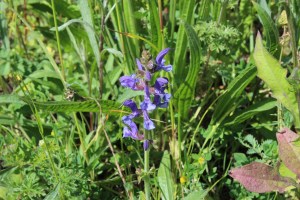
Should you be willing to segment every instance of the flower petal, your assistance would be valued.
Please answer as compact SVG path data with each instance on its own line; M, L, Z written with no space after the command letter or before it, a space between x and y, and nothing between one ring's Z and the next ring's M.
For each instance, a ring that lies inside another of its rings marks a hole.
M166 66L161 66L161 67L164 71L168 72L172 71L172 65L168 65Z
M144 71L143 66L138 58L137 60L136 58L136 63L138 67L138 68L140 71Z
M125 87L131 88L133 90L137 90L136 85L139 81L138 77L137 79L136 76L137 75L133 74L130 76L124 76L120 77L120 79L119 80L122 86Z
M160 52L159 53L156 58L156 62L158 65L162 64L162 61L165 55L169 52L170 48L167 48L165 49Z
M145 93L144 96L144 100L145 101L141 102L140 106L142 110L151 111L155 109L157 107L151 102L150 97L149 87L147 86L146 85L144 89Z
M138 111L137 105L136 104L133 100L129 99L130 100L125 100L123 103L123 105L128 107L134 112Z
M149 148L150 144L149 140L144 140L143 147L146 152Z
M164 77L159 77L161 78L157 78L156 83L155 81L154 87L157 91L155 92L163 92L165 89L168 83L168 79Z
M147 130L151 130L155 128L154 124L150 118L149 119L148 112L144 110L143 111L144 124L144 128Z

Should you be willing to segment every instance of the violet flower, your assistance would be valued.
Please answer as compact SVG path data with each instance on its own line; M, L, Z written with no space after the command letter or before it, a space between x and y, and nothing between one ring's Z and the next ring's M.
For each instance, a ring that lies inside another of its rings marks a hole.
M155 83L154 86L154 98L153 102L157 107L166 108L171 97L171 95L164 92L164 91L166 88L168 83L168 79L164 77L162 78L158 78Z
M167 48L163 50L157 55L156 60L156 64L157 66L156 71L158 71L162 69L163 70L167 72L170 72L172 69L172 65L168 65L166 66L164 65L165 61L164 56L169 52L170 48Z
M119 80L122 86L129 88L133 90L144 90L144 100L140 104L140 108L139 110L136 104L133 100L126 100L123 105L130 108L132 112L131 114L122 117L122 121L125 125L123 132L123 137L129 137L136 140L144 140L144 149L147 150L150 144L148 139L144 139L144 135L138 133L138 129L136 124L133 120L137 117L142 116L144 120L143 126L145 130L151 130L155 128L153 121L149 118L149 113L158 107L165 108L168 106L168 102L170 101L171 95L163 91L167 88L168 83L168 79L163 77L164 78L157 78L153 87L149 87L149 83L152 78L152 74L161 70L168 72L172 70L172 65L165 65L164 56L169 52L170 48L166 48L159 53L156 58L155 61L151 60L151 56L146 51L142 58L142 62L138 59L136 59L136 63L138 68L138 77L135 73L130 76L122 76ZM151 99L151 95L153 95L153 102Z

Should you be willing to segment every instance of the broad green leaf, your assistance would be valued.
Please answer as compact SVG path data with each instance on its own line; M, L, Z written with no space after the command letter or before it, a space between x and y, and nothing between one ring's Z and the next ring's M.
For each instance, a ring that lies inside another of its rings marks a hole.
M184 200L197 200L195 199L200 200L204 200L208 194L208 191L206 190L201 190L199 191L194 191L189 194L189 195L184 198Z
M299 113L298 106L296 97L292 87L289 83L286 78L287 70L281 67L280 63L264 48L260 34L258 33L256 40L256 44L253 56L257 69L258 73L258 77L262 79L273 92L273 97L275 98L292 113L295 119L296 126L300 128Z
M253 1L252 2L257 12L260 20L264 28L264 36L266 36L267 45L267 49L274 55L278 56L280 51L279 38L279 34L275 24L270 16L264 8L263 8L258 4Z
M190 53L191 51L190 58L191 64L190 64L188 73L186 78L174 95L174 99L177 105L179 112L184 119L188 116L188 112L192 101L194 98L195 89L199 71L200 71L201 55L200 42L198 37L196 33L192 27L186 23L185 22L185 26L186 34L187 34L190 47Z
M158 180L159 186L161 190L162 194L162 199L165 200L170 200L174 199L174 191L175 191L173 179L171 175L171 168L170 153L169 155L168 151L165 151L163 155L163 157L161 161L160 166L158 170Z
M300 177L300 147L299 138L300 136L289 129L288 128L284 128L276 134L277 140L278 140L279 152L279 156L280 158L287 167L299 177Z
M174 57L174 74L176 83L180 83L181 82L185 79L185 75L188 74L184 71L186 70L185 65L186 65L185 60L188 41L187 37L185 33L187 30L186 26L188 26L184 23L191 24L192 20L195 6L196 3L195 0L187 0L183 2L180 3L183 3L182 9L180 10L181 16L180 18L182 22L179 27L179 29L177 33L176 48L175 54Z
M277 103L276 101L272 100L267 100L263 101L256 103L245 109L240 113L238 113L226 119L225 125L228 126L241 123L246 120L251 118L259 113L267 111L276 107Z
M251 66L249 67L248 67L242 71L240 75L235 78L229 85L227 90L220 96L216 106L214 110L211 123L212 125L216 124L220 124L235 108L237 105L236 101L237 102L245 88L255 77L256 73L256 71L255 67Z
M252 192L263 193L275 191L280 191L278 192L282 193L289 187L293 185L294 185L294 181L292 179L285 177L280 176L278 172L273 168L265 164L257 162L254 162L247 165L231 170L230 175L233 178L239 182L248 190Z
M4 95L0 95L0 105L3 104L23 104L21 105L25 104L24 101L21 100L19 96L15 95L7 94L2 94Z

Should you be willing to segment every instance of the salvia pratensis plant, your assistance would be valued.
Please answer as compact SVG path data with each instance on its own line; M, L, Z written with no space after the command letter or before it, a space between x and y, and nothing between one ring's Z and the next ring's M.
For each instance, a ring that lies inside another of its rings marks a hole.
M155 60L153 60L149 52L145 50L142 52L142 56L140 60L136 58L136 62L138 69L137 74L133 74L129 76L123 76L119 79L122 86L129 88L129 89L137 91L137 90L144 91L144 98L140 105L139 109L137 105L133 100L129 99L124 101L123 105L130 108L132 112L131 114L122 117L122 121L125 125L123 129L123 137L127 137L131 138L135 140L143 140L144 156L144 181L145 195L147 200L151 199L150 198L150 190L149 167L149 149L150 141L148 137L147 138L147 133L143 134L140 133L136 124L133 120L138 117L142 115L144 121L143 126L146 131L155 129L154 122L150 118L148 114L157 108L166 108L170 100L171 96L170 94L164 92L168 84L168 79L165 77L158 77L155 81L154 85L150 85L151 79L152 81L153 74L162 70L169 72L172 70L172 65L165 65L165 61L164 56L170 51L170 47L160 51ZM151 100L151 95L153 97Z
M144 149L147 150L149 146L149 141L145 139L143 135L139 133L137 126L133 119L142 115L144 122L144 130L151 130L155 128L153 121L149 117L149 112L150 112L159 107L162 108L166 108L171 97L171 95L164 92L168 84L168 79L165 77L161 77L157 78L153 86L149 85L154 73L163 70L167 72L172 71L172 65L164 65L165 61L164 56L169 52L170 48L166 48L159 53L154 61L152 60L150 55L148 51L143 51L141 60L135 59L138 67L138 73L127 76L123 76L119 79L122 86L129 88L133 90L144 90L144 100L140 104L140 110L134 101L130 99L126 100L123 105L130 108L132 112L130 115L124 116L122 117L122 121L125 125L123 131L123 137L129 137L135 140L144 140ZM152 101L150 96L154 96Z

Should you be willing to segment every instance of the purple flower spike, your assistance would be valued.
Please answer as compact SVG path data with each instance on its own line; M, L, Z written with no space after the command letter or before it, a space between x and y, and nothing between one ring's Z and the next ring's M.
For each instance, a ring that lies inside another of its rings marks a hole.
M150 146L149 142L150 144L149 140L144 140L143 147L146 152L149 148L149 144Z
M151 73L145 70L142 64L139 59L136 59L137 67L138 65L138 70L143 74L146 81L150 81L152 77Z
M135 77L137 76L134 74L130 75L132 76L124 76L120 77L120 79L119 80L122 86L125 87L131 88L133 90L138 90L137 85L139 83L139 79Z
M163 70L167 72L171 71L172 69L172 65L169 65L165 66L164 63L165 63L164 56L169 52L170 48L165 48L167 49L162 50L158 55L156 58L156 62L157 66L156 71L158 71L162 69Z
M122 76L119 80L122 86L129 88L133 90L144 90L144 100L140 104L140 110L136 104L133 100L126 100L123 105L131 109L132 112L128 115L122 117L122 121L125 125L123 132L123 137L129 137L135 140L143 140L144 142L143 146L145 150L149 149L150 143L152 141L144 139L144 135L138 133L138 128L134 121L134 118L139 117L142 113L144 121L143 125L145 130L151 130L155 128L153 121L149 118L149 112L157 108L157 107L166 108L170 100L171 96L170 94L164 92L168 84L168 78L158 78L155 83L153 87L149 87L152 78L152 74L160 70L163 70L168 72L172 70L172 65L165 65L164 57L170 50L170 48L166 48L159 53L156 58L155 61L151 59L151 55L149 55L149 52L143 52L142 57L142 62L138 59L136 59L136 63L138 67L138 73L130 76ZM153 102L150 96L153 96Z

